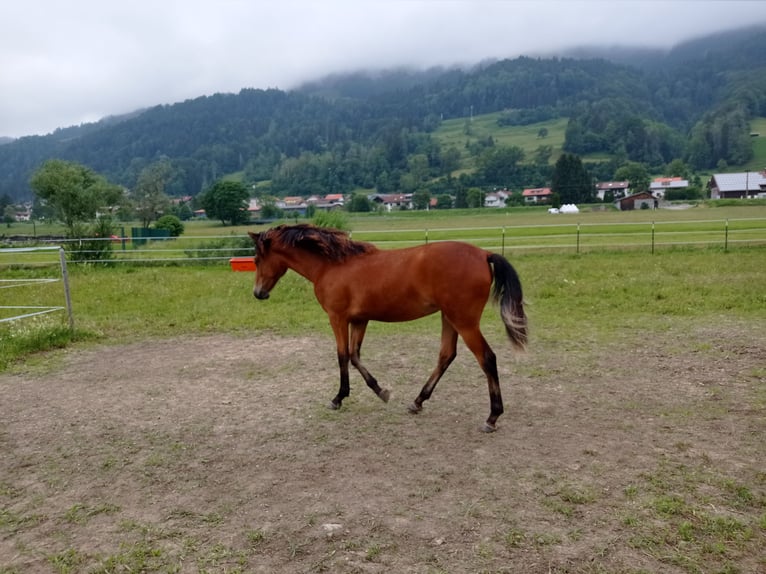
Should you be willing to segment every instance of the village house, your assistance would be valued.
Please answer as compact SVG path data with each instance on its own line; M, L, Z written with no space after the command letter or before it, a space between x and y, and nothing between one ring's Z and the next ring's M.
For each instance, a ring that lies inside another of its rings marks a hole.
M511 194L506 190L500 190L485 194L484 205L486 207L492 207L496 208L500 207L504 207L508 198Z
M607 192L612 192L612 198L616 200L617 199L629 195L629 181L609 181L607 182L600 182L596 184L596 194L599 200L603 201Z
M533 188L531 189L524 189L522 193L525 203L549 203L552 195L550 188Z
M659 177L651 181L650 186L650 190L652 194L655 197L659 199L663 199L667 190L686 189L689 185L689 181L680 177Z
M14 217L17 222L23 222L30 221L32 217L32 203L25 203L24 205L16 207L20 207L14 212Z
M658 199L649 191L642 191L631 195L617 199L614 202L615 207L621 211L627 211L637 209L654 209L658 207Z
M398 209L413 209L412 196L411 192L404 194L373 194L367 197L368 199L377 205L381 205L388 212Z
M766 197L766 170L761 172L749 172L718 174L714 174L708 182L708 187L711 199L745 198Z
M343 194L326 194L323 199L326 204L337 205L344 206L345 198Z

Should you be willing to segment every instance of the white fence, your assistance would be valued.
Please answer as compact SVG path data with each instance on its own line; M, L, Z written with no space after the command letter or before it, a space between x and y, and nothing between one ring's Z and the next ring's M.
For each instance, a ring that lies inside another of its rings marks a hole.
M534 251L572 252L577 253L599 250L642 250L650 254L661 248L718 247L727 250L735 246L766 244L766 218L605 223L576 223L565 215L556 223L541 225L527 225L451 228L425 228L361 230L352 233L354 239L372 242L384 249L448 240L458 240L471 243L492 251L516 253ZM176 238L142 238L136 242L129 237L116 237L101 239L73 240L74 245L67 249L70 263L159 265L202 264L228 265L231 258L252 256L253 249L248 238L242 235L220 236L183 236ZM88 251L85 245L100 241L111 242L111 250L102 258L103 250ZM4 250L0 250L0 269L20 262L1 257ZM31 255L22 264L30 266L38 264Z
M32 278L11 279L7 278L0 279L0 289L18 288L62 281L64 286L64 292L65 306L27 305L0 305L0 310L12 313L20 313L6 317L0 317L0 323L8 322L59 311L66 310L68 314L69 326L71 330L74 325L66 259L64 249L59 246L49 246L47 247L33 247L0 249L0 255L7 254L17 254L37 252L47 252L58 251L59 261L61 272L61 277Z

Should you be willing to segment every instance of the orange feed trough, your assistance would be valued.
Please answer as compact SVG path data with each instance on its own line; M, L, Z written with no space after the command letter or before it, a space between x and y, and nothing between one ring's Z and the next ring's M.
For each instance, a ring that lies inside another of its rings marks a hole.
M235 257L230 259L230 263L232 271L255 271L256 268L253 257Z

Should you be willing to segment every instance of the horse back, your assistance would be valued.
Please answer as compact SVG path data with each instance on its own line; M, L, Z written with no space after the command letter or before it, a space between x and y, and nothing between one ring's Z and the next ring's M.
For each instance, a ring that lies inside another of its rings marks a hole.
M317 298L327 312L346 313L354 320L405 321L415 319L440 310L461 309L463 313L480 314L488 299L492 278L486 251L463 242L439 242L405 249L382 250L353 257L329 270L314 286Z

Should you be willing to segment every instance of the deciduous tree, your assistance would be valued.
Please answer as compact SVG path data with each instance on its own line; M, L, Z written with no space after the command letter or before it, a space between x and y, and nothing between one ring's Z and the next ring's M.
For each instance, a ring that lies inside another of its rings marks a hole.
M249 194L245 185L239 182L221 180L212 185L203 195L201 203L208 217L219 219L225 226L227 221L234 225L244 223L249 219L248 206Z
M148 228L150 224L162 214L168 211L170 201L165 192L165 188L172 174L172 167L166 159L152 164L142 170L139 175L137 183L132 194L138 216L142 222L144 228Z
M616 170L614 177L617 180L623 181L628 180L630 189L632 193L649 190L650 178L649 173L644 165L636 162L628 162Z
M75 229L81 224L93 221L100 209L107 210L121 201L122 192L118 186L109 183L105 178L86 166L78 163L55 159L46 161L32 176L30 184L37 196L51 207L56 215L65 225L70 237L76 236Z

